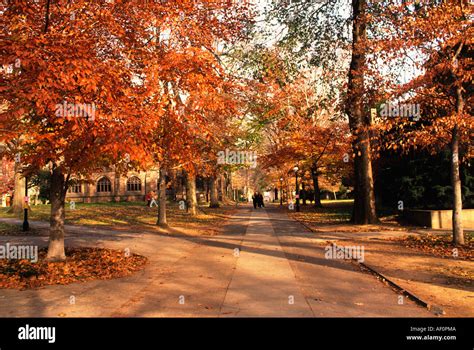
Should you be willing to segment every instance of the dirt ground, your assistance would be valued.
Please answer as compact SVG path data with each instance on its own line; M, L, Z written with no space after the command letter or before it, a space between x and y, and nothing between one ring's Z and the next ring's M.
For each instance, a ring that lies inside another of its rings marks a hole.
M452 254L453 247L449 242L450 231L434 230L417 227L405 227L400 225L392 220L383 221L380 225L355 226L345 222L328 221L326 216L325 221L321 223L321 213L314 214L307 212L297 213L289 212L289 216L301 222L317 234L320 244L331 242L341 246L364 246L364 263L429 304L441 308L445 317L474 317L474 267L472 241L472 232L467 231L468 245L463 248L459 248L459 256ZM421 244L412 244L420 240ZM443 237L443 244L438 243Z
M374 238L365 240L345 240L336 242L336 244L348 246L359 245L364 247L365 255L364 263L390 279L426 302L444 310L446 317L474 317L474 262L454 258L443 258L426 254L404 246L398 242L386 239L378 239Z

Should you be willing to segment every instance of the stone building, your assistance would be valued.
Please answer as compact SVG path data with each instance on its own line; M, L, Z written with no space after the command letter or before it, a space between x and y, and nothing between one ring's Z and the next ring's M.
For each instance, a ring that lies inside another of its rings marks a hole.
M144 201L146 194L152 191L157 191L158 171L152 170L144 172L130 172L124 175L117 172L111 167L103 172L94 174L89 181L82 180L74 177L71 178L72 184L69 189L66 198L67 201L73 201L79 203L85 203L131 201L135 202Z
M123 201L136 202L144 202L147 194L151 192L158 193L158 181L159 173L157 169L151 169L147 171L132 171L125 174L116 171L113 165L100 172L94 173L87 180L73 176L71 178L72 183L66 195L66 201L80 203L115 202ZM185 179L181 170L174 170L168 172L167 179L167 198L171 201L178 201L185 198ZM2 159L0 166L0 175L3 185L10 181L12 186L0 192L0 206L8 206L12 202L6 198L14 195L13 186L14 173L12 169L14 163ZM209 201L209 188L207 179L203 177L197 176L196 181L196 186L197 198L199 202L204 202ZM28 189L31 205L40 204L39 193L39 188L30 188ZM222 194L224 190L222 185L223 179L219 179L219 198L222 199Z
M103 172L93 174L89 181L79 179L72 177L72 184L69 189L66 198L67 202L86 203L126 201L135 202L145 201L146 194L151 192L158 193L158 181L159 175L158 170L150 170L140 172L136 171L125 174L121 174L115 171L113 166ZM170 171L167 177L167 199L173 201L178 201L185 198L185 180L181 170ZM197 177L196 182L197 201L203 202L209 200L208 187L207 181L201 177Z

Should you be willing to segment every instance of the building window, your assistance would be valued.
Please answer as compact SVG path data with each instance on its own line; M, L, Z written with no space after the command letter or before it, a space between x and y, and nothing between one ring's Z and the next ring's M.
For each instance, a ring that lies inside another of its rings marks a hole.
M134 176L132 177L130 177L127 181L127 191L133 192L136 191L141 191L141 181L138 177Z
M82 193L82 187L81 183L78 182L78 180L71 180L71 184L68 191L70 193Z
M98 193L105 192L111 192L111 182L108 178L104 177L103 177L99 179L97 183L97 191Z

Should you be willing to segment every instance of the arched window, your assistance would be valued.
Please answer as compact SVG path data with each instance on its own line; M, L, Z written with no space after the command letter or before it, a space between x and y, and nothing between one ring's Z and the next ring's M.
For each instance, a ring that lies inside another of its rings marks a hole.
M82 186L78 179L72 179L69 188L68 192L71 193L82 193Z
M103 177L99 179L97 183L97 191L98 193L103 192L111 192L111 182L108 178L104 177Z
M133 192L134 191L141 191L142 187L141 186L141 181L138 177L134 176L131 176L127 181L127 191Z

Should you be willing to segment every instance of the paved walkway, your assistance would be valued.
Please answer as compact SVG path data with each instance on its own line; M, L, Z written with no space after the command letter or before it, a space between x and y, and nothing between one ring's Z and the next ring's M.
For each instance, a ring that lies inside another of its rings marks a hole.
M49 316L72 317L85 316L112 317L201 316L207 317L278 316L382 316L425 317L433 315L405 298L400 306L397 293L370 275L362 272L353 264L347 261L324 259L324 249L317 236L275 209L255 210L242 206L227 223L224 235L194 237L161 235L147 232L117 232L97 229L92 231L84 227L68 226L66 244L73 246L98 246L119 249L127 249L149 257L150 263L145 269L129 277L114 280L77 283L65 286L50 286L36 290L17 291L11 290L0 290L0 317L8 316L39 317ZM0 237L0 244L26 242L47 245L47 237Z
M266 211L253 211L241 248L235 252L240 255L221 310L221 314L236 316L277 316L281 315L290 316L313 316L311 309L305 298L282 248L275 233Z

